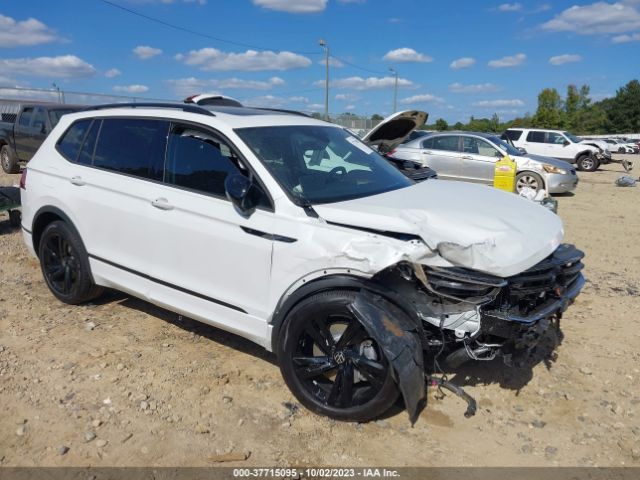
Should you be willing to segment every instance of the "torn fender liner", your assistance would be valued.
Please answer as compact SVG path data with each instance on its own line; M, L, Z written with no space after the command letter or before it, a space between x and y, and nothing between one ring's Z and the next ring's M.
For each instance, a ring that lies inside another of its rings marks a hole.
M356 297L349 307L354 316L362 323L367 331L381 347L392 366L400 390L404 399L411 423L414 424L426 403L423 354L418 332L418 328L404 312L380 296L362 290Z

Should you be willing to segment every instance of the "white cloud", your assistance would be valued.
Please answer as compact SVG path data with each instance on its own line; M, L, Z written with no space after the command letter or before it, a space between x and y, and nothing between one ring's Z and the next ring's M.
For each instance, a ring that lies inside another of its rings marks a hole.
M188 65L196 67L206 71L248 71L287 70L311 66L311 60L301 55L286 51L277 52L248 50L243 53L234 53L224 52L214 48L203 48L199 50L193 50L185 54L179 54L174 57Z
M114 91L124 93L144 93L149 91L149 88L147 86L138 84L132 84L134 85L118 86L114 86L113 89Z
M330 56L329 59L329 63L330 67L339 68L343 67L344 66L343 62L342 62L336 58ZM322 58L317 63L324 66L325 64L325 60L326 59Z
M253 4L267 9L292 13L318 13L326 9L327 0L253 0Z
M627 34L619 35L615 36L611 39L612 43L618 44L622 43L626 43L636 41L640 41L640 31L639 33Z
M494 68L498 68L513 67L521 65L525 62L527 56L523 53L519 53L513 56L506 56L500 59L488 61L488 66Z
M104 73L105 77L109 78L113 78L121 75L122 73L119 69L115 68L113 68L108 70Z
M301 96L293 96L288 98L289 101L295 103L309 103L309 99L307 97Z
M11 17L0 14L0 47L8 47L31 46L54 42L60 40L56 33L43 23L33 18L21 21L16 21Z
M350 4L360 4L365 3L366 0L338 0L339 3Z
M395 77L374 77L364 78L357 76L333 80L329 84L333 88L360 90L369 90L389 88L395 86ZM407 79L398 78L398 87L407 87L414 86L413 82ZM312 85L319 87L323 87L326 81L322 80L318 80Z
M359 97L355 95L351 94L346 94L343 93L335 95L335 100L353 102L360 99L359 98Z
M476 62L477 61L473 58L469 57L463 57L453 61L450 65L450 68L454 69L458 69L467 68L473 66Z
M522 4L518 3L505 3L498 6L498 10L502 12L516 12L522 10Z
M433 61L433 58L427 55L420 53L413 49L404 47L406 48L399 48L388 52L384 55L383 60L394 62L404 63L411 62L419 62L424 63Z
M473 84L465 85L457 82L449 85L449 90L454 93L479 93L496 92L502 90L500 86L490 83L477 84Z
M148 46L138 46L133 49L133 52L139 59L144 60L152 58L161 54L163 50L155 48Z
M94 76L96 71L93 66L74 55L63 55L65 56L49 57L25 58L0 59L0 70L3 74L23 76L39 76L53 78L82 78Z
M350 111L355 110L356 106L354 104L350 104L350 105L345 106L345 110Z
M264 95L261 96L244 99L242 103L248 106L270 108L285 108L289 101L285 98L271 95Z
M307 106L307 111L315 111L324 110L324 105L322 104L315 103Z
M555 32L572 32L582 35L605 34L620 34L626 32L640 30L640 11L633 5L639 5L638 1L622 1L610 4L602 1L582 6L575 5L563 11L552 19L542 25L542 29Z
M265 81L251 80L243 79L234 77L226 79L200 79L193 77L177 79L168 80L167 83L172 86L175 92L179 95L192 95L200 91L211 91L212 89L216 91L239 89L254 90L268 90L276 86L284 85L285 81L279 77L272 77Z
M549 59L549 64L556 66L563 65L567 63L573 63L582 61L582 56L575 54L561 54L563 55L554 56Z
M524 102L519 99L513 99L509 100L502 99L498 100L490 100L478 101L471 104L475 107L488 108L496 108L513 107L517 107L524 106Z
M431 94L421 94L408 97L400 100L399 103L404 104L430 103L443 103L444 99Z

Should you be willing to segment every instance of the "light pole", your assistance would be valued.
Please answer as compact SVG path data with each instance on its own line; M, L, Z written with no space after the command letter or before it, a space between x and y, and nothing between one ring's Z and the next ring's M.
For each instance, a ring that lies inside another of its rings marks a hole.
M397 110L397 100L398 80L398 72L393 67L389 67L389 71L393 73L395 77L394 88L393 112L394 114Z
M324 117L325 121L329 121L329 47L324 39L320 39L319 45L323 47L325 52L325 66L326 70L325 87L325 110Z

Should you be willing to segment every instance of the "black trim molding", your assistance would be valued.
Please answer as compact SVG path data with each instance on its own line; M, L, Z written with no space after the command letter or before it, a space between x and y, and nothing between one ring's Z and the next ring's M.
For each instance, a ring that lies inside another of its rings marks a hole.
M274 241L278 241L286 243L296 243L297 239L276 234L273 234L250 228L242 226L240 228L245 232L249 234L257 236L270 240Z
M225 307L246 314L246 311L239 307L225 302L184 288L159 279L155 278L143 273L118 264L94 255L90 254L88 256L92 259L96 260L111 266L141 277L161 285L202 299Z

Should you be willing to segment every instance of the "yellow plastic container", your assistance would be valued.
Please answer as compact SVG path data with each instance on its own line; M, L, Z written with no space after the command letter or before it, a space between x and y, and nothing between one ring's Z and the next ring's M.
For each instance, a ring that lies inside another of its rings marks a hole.
M494 172L494 187L509 192L515 192L515 182L517 170L517 163L506 154L504 157L496 162Z

